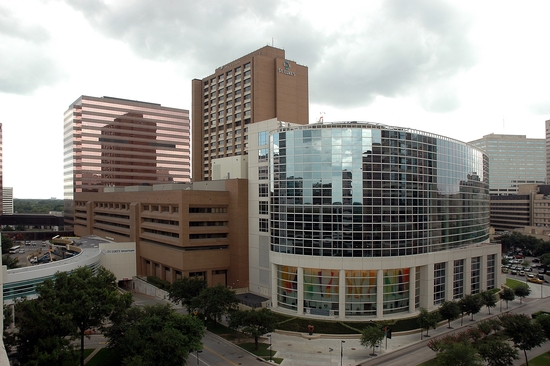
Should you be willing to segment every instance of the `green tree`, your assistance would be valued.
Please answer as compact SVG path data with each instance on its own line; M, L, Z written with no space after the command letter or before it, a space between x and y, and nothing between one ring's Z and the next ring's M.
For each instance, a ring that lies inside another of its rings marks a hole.
M441 316L439 312L435 311L430 313L426 308L420 308L420 312L417 318L418 323L421 330L426 329L426 336L430 335L428 334L431 327L432 328L436 329L437 323L441 320Z
M540 324L530 318L524 314L503 314L498 317L502 324L505 333L512 341L515 347L524 351L524 354L527 366L529 365L526 351L532 349L532 348L541 346L546 340L545 334Z
M373 351L372 355L375 355L375 348L384 338L384 331L374 324L373 326L368 326L362 330L360 342L363 346L370 348L371 346Z
M540 324L544 332L547 339L550 339L550 314L543 314L536 317L536 321Z
M467 341L461 341L459 342L452 342L442 345L441 352L438 352L436 356L437 365L444 366L482 366L483 364L480 357L471 342Z
M7 266L7 270L8 269L20 268L19 261L19 259L11 256L7 254L6 255L2 255L2 264Z
M546 252L546 253L540 256L541 264L546 266L550 266L550 252Z
M513 347L505 340L497 338L489 338L479 344L477 348L478 352L482 359L486 362L487 366L506 366L513 365L514 360L519 360L518 351Z
M55 303L40 297L35 300L28 300L26 299L16 300L15 307L15 312L19 315L18 332L14 333L19 356L19 361L22 365L37 366L56 366L69 362L73 363L79 358L71 342L74 331L74 328L71 323L70 315L59 310Z
M487 308L488 309L488 313L491 314L490 309L496 306L497 302L497 298L495 294L491 291L485 291L480 294L482 301Z
M178 304L178 303L184 305L189 313L191 312L191 306L192 300L200 294L207 286L206 281L198 277L183 277L176 280L172 283L168 292L170 300Z
M205 288L199 295L192 300L191 307L200 309L204 315L216 323L221 320L221 316L228 313L236 308L239 302L236 296L235 291L231 290L220 284L214 286Z
M84 366L84 344L85 332L90 329L102 326L114 310L118 307L130 307L132 298L130 293L119 295L115 276L109 271L102 267L98 269L96 275L89 267L81 267L71 272L57 272L54 279L49 279L37 285L38 301L41 310L48 310L44 317L51 316L50 311L56 312L56 318L62 326L60 332L53 332L57 337L61 331L62 337L68 337L80 340L80 364ZM65 341L61 340L59 345L63 346ZM21 339L22 343L29 339Z
M105 331L105 335L108 340L108 346L118 358L122 365L130 365L153 366L157 365L170 366L180 366L186 363L189 353L202 349L201 339L204 335L204 327L201 321L194 316L177 314L169 305L155 305L157 306L135 307L117 313L112 319L113 325Z
M508 310L508 305L509 301L513 301L515 299L515 295L514 290L508 287L504 287L499 293L499 295L500 299L506 301L507 308Z
M463 307L466 314L471 315L471 320L474 320L474 315L478 313L481 309L482 305L481 297L478 295L466 295L462 300Z
M257 351L259 337L267 333L274 331L276 322L276 318L272 311L266 308L263 308L259 310L237 310L230 313L230 318L229 326L249 336L254 338L255 344L255 348Z
M2 254L7 254L9 253L9 249L13 246L13 241L9 237L2 234L1 235L1 250Z
M441 305L438 311L439 311L440 314L442 319L448 321L448 328L451 328L451 321L457 319L460 315L461 312L460 307L458 303L454 301L446 301L441 304Z
M527 296L531 293L531 290L528 284L522 282L522 283L517 284L515 288L514 289L514 295L520 298L520 303L522 303L522 299Z

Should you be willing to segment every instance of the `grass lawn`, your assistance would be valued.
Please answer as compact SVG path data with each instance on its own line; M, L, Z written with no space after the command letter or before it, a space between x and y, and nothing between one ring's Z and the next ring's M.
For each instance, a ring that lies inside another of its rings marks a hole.
M64 366L78 366L80 363L80 349L78 349L76 353L77 355L77 361L73 363L66 362L65 361ZM84 359L90 355L93 351L93 349L84 349Z
M525 282L513 279L507 278L506 281L506 286L511 287L509 288L514 289L518 284L523 283Z
M550 352L547 352L543 354L530 360L529 361L529 365L532 366L545 366L550 365Z
M253 342L249 343L243 343L239 344L239 346L247 351L265 359L265 360L269 360L270 356L270 354L269 345L264 343L259 343L258 346L258 350L255 350L255 344L256 343ZM272 357L272 360L276 362L278 364L280 364L283 360L282 358L278 358ZM273 356L276 352L276 350L271 350Z
M110 350L106 348L101 348L98 352L90 361L86 363L86 366L119 366L119 363L118 363L114 361L115 357L114 358Z

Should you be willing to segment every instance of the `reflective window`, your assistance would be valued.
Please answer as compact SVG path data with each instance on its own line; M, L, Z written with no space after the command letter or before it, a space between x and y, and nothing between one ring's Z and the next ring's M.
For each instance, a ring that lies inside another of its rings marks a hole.
M297 311L297 267L285 266L277 266L277 296L278 306L284 308L292 310Z
M438 263L434 264L434 304L439 304L445 301L445 294L446 288L445 290L446 272L446 262L441 262L443 263Z
M346 316L376 316L377 290L377 270L364 270L362 271L346 271L346 296L345 300L346 312Z

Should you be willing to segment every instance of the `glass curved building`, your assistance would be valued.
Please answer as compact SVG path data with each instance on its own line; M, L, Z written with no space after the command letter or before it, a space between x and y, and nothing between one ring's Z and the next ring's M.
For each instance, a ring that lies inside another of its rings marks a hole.
M270 259L272 278L271 294L274 308L303 315L343 318L369 317L378 319L401 314L408 316L422 307L432 309L442 302L497 287L499 283L497 268L500 246L489 244L489 221L488 158L483 152L465 143L442 136L410 129L369 123L349 122L281 127L270 134Z

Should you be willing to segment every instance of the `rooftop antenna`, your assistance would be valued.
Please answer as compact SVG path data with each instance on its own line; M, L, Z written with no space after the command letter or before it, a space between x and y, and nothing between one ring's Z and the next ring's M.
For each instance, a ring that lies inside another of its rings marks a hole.
M325 112L320 112L320 116L317 122L319 123L323 123L324 122L324 118Z

